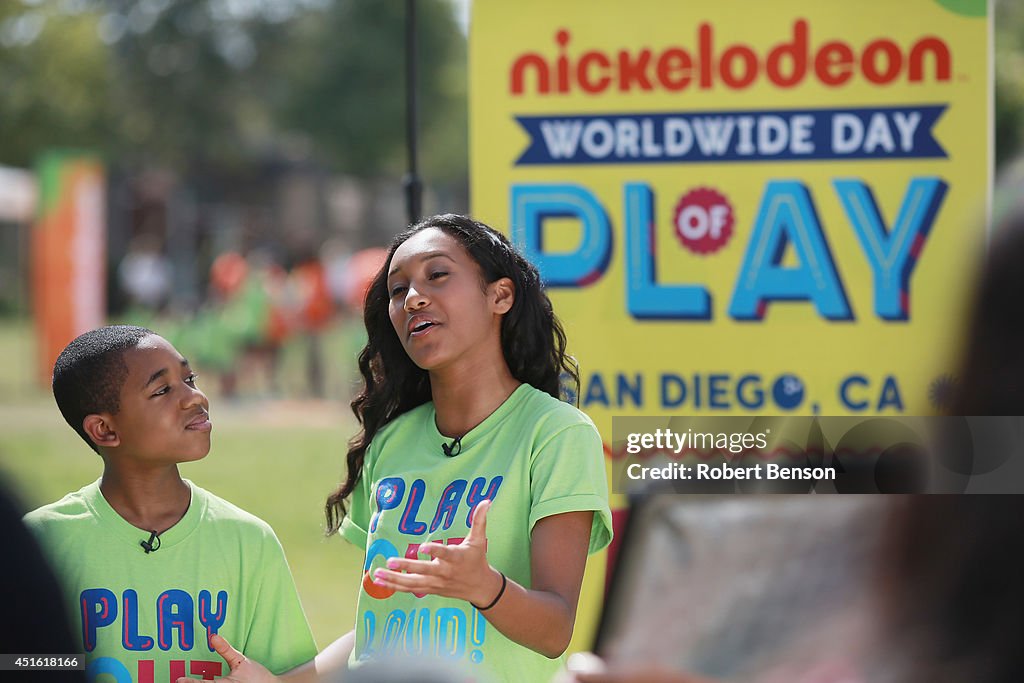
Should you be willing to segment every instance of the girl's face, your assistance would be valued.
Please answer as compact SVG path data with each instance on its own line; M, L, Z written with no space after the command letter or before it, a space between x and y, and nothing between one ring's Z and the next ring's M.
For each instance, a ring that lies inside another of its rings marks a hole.
M390 262L387 282L390 299L389 314L393 326L406 352L416 365L428 371L442 370L456 363L493 363L495 353L501 359L500 332L501 318L511 307L514 295L512 283L507 277L483 285L480 267L457 240L438 228L427 228L415 234L397 248Z

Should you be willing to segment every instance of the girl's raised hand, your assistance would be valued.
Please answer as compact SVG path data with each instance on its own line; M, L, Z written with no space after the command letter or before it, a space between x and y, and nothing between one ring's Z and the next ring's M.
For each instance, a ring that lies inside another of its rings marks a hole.
M227 640L214 633L210 641L215 650L228 664L230 668L229 675L217 680L229 683L275 683L280 680L258 663L247 658L229 644ZM186 677L177 678L176 683L204 683L199 680Z
M445 545L431 541L419 546L419 553L431 556L429 560L390 558L387 562L387 569L377 569L372 578L377 585L398 591L438 595L465 600L475 605L488 605L500 591L502 584L501 574L489 565L486 556L486 517L491 504L491 500L484 500L474 508L470 532L459 545Z

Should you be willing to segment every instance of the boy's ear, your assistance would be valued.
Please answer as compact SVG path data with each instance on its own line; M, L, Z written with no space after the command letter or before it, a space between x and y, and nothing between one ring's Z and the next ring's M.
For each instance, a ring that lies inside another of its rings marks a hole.
M105 413L101 414L89 414L83 420L83 428L85 432L96 445L102 447L117 447L120 443L120 439L114 427L111 415Z
M511 279L507 277L502 277L489 285L492 291L494 312L498 314L506 314L511 308L515 299L515 289L514 284Z

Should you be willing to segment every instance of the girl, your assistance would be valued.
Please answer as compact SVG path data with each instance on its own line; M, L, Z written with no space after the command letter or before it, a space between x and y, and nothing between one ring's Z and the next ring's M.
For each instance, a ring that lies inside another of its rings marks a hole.
M482 681L550 681L571 638L587 554L603 549L611 540L611 521L601 439L587 416L558 399L560 376L579 380L565 350L565 337L536 271L497 231L462 215L432 216L399 235L391 245L387 261L368 289L364 316L369 339L358 360L365 386L351 405L364 430L351 441L346 482L326 501L328 529L367 549L354 629L289 680L318 680L315 676L334 669L354 637L350 666L371 658L403 655L434 656L461 661ZM247 674L256 667L215 637L235 680L265 680Z

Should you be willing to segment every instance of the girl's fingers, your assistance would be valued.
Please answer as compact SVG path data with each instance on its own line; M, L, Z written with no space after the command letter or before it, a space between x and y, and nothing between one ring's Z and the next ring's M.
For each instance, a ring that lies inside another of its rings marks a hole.
M452 557L453 547L438 543L430 542L419 546L418 552L429 556L433 558L442 559L448 559Z
M396 558L392 558L387 561L387 569L396 572L405 572L418 574L435 575L441 573L441 569L438 563L432 560L416 560Z
M373 578L374 582L385 587L401 591L436 592L439 587L436 577L420 574L410 574L394 572L382 569L374 571Z
M404 592L439 594L457 598L467 581L461 576L468 571L476 571L476 565L483 561L478 555L480 549L486 549L486 517L491 501L485 499L473 509L472 528L460 545L446 545L434 542L427 542L418 547L418 554L429 556L430 560L393 557L387 560L387 569L379 568L372 573L373 582L383 587Z
M487 499L478 504L473 510L472 524L469 533L464 542L465 544L486 546L486 519L487 513L491 505L491 501Z

